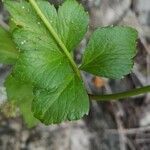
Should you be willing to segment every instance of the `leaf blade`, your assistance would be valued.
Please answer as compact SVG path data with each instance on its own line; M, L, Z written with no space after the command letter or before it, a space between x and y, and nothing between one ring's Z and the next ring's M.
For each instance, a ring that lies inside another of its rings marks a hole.
M18 51L16 49L15 45L11 39L10 33L2 28L1 26L0 29L0 62L6 64L14 64L16 61L18 57Z
M32 109L35 117L36 117L40 120L46 125L60 123L63 121L67 121L67 120L71 121L80 119L82 117L86 114L88 113L89 109L88 97L85 90L84 91L83 83L76 77L69 76L71 77L66 77L70 79L68 81L68 79L63 83L56 89L53 89L50 91L43 90L39 89L35 91L35 98L33 102Z
M122 77L130 72L133 66L133 58L135 57L136 51L136 46L137 32L133 29L129 27L103 27L105 28L100 28L97 30L95 32L92 36L90 40L84 55L83 58L82 65L81 63L80 69L92 73L96 75L115 79L118 78L122 78Z
M25 121L28 126L28 127L32 127L36 125L38 122L38 120L34 117L32 112L31 111L31 104L34 97L33 94L32 89L32 85L25 83L23 83L17 80L12 76L11 75L9 76L8 77L5 82L5 85L7 93L8 101L13 103L19 108L22 115Z
M59 7L58 12L58 22L59 26L58 28L58 32L61 38L61 39L66 46L69 51L72 51L80 42L83 38L85 34L87 31L88 26L89 22L89 18L88 13L85 12L83 7L74 0L68 0L62 4L63 5Z

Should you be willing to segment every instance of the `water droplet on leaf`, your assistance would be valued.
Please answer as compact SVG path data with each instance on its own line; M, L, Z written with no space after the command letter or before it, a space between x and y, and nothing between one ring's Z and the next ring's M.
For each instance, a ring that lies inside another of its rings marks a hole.
M25 40L21 42L21 46L22 45L26 43L26 40Z

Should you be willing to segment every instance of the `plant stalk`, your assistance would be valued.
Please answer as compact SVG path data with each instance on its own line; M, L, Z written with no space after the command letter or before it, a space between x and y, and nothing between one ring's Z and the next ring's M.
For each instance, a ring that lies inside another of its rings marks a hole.
M130 90L130 91L113 94L103 95L93 95L89 94L89 97L94 100L99 101L107 101L116 100L120 100L124 98L132 97L137 96L141 94L149 93L150 91L150 86L147 86L143 87L135 89Z

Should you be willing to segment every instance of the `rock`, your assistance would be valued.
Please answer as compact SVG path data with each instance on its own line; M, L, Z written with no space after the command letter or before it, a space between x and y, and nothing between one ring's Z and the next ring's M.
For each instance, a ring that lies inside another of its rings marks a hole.
M5 101L6 103L7 98L6 93L6 89L5 88L0 86L0 107Z
M116 22L120 21L122 17L126 14L127 10L129 9L131 4L131 0L102 0L98 2L97 3L95 7L95 1L89 1L90 5L94 5L91 8L90 13L91 11L91 26L95 28L101 26L106 26L114 24L116 24Z

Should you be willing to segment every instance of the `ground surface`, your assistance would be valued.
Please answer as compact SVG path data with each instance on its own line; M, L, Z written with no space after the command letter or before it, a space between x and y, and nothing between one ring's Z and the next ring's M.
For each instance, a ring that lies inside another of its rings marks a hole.
M22 121L21 117L11 118L8 119L3 113L0 113L0 150L150 150L150 95L145 95L143 96L137 97L120 102L99 103L95 102L91 102L91 110L89 116L79 121L70 123L70 122L59 125L46 127L40 124L36 127L32 129L28 129ZM91 92L98 94L105 91L107 93L131 89L135 87L150 84L150 0L82 0L86 10L89 11L91 18L90 30L86 37L76 51L76 59L78 63L90 33L99 26L105 26L114 24L129 25L136 28L139 32L138 52L134 68L132 73L120 81L121 80L109 80L85 74L87 89ZM6 99L5 90L3 86L3 82L11 67L2 65L0 65L0 103ZM4 25L3 21L7 21L7 15L2 8L2 4L0 2L0 24ZM53 3L58 4L58 1L53 1Z

